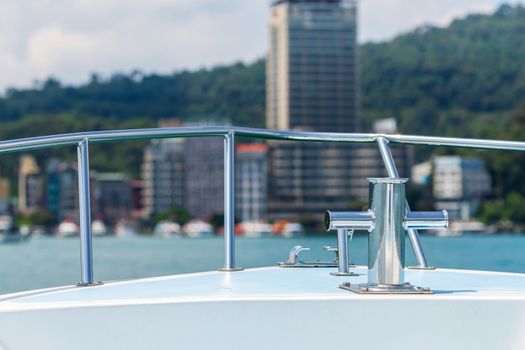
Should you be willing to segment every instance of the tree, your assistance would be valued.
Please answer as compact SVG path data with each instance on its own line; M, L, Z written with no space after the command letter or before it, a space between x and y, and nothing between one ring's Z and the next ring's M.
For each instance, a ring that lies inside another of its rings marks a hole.
M190 221L192 217L190 213L186 208L182 207L174 207L176 208L169 209L165 211L155 214L153 221L155 224L159 222L164 220L168 220L176 222L183 225Z

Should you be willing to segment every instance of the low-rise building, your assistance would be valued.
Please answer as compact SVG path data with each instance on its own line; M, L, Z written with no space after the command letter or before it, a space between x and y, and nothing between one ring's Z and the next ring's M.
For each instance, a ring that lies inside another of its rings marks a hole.
M411 174L411 181L416 184L421 185L426 185L430 184L432 173L432 162L431 160L416 164L412 167Z
M10 207L10 182L8 178L2 178L4 177L0 178L0 214L5 214L9 212L11 208Z
M490 176L485 167L483 160L476 158L467 158L459 156L440 156L434 158L433 185L433 192L437 209L446 209L449 213L450 219L463 220L470 220L477 210L480 199L491 193L491 181Z
M205 138L171 139L154 140L145 150L142 168L144 217L149 217L161 212L179 207L185 207L194 218L209 219L212 214L223 214L224 196L224 177L223 137L207 137ZM190 123L185 123L184 126L200 126L229 125L228 120L210 118ZM180 122L173 120L161 121L160 126L181 126Z
M236 148L236 177L235 181L236 187L236 217L243 221L258 221L265 220L267 216L267 186L268 178L267 174L268 170L268 145L260 143L250 143L248 144L239 144Z
M23 214L30 214L42 208L44 196L43 177L41 172L34 157L29 155L25 155L20 158L18 177L18 210Z
M224 206L224 166L223 145L224 141L223 137L210 137L206 138L192 138L185 140L184 145L185 200L184 206L186 207L193 217L206 220L215 214L222 214Z
M131 183L129 179L125 174L119 173L103 173L93 172L91 181L92 187L92 191L91 195L93 204L92 212L94 218L101 220L107 225L115 226L119 220L127 218L130 214L132 210L133 198Z
M79 205L78 192L78 176L76 163L68 162L62 162L56 159L50 159L47 164L46 175L47 179L46 190L46 196L47 208L54 216L59 223L65 220L77 222L79 214L78 209Z
M184 179L185 175L184 168L184 144L182 139L169 139L165 140L154 140L145 148L142 169L143 186L142 193L142 201L144 213L146 217L180 206L184 206Z

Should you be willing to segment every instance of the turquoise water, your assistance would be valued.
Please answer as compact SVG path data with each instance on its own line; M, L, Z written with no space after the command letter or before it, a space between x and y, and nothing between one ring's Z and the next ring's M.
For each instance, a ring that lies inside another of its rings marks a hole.
M207 238L197 239L179 238L167 239L139 236L130 238L98 237L94 240L95 279L104 281L213 270L222 267L223 242L221 238ZM25 242L0 245L0 293L3 293L70 284L79 282L79 240L74 238L37 238ZM525 235L469 235L458 237L444 237L422 236L423 244L431 264L441 267L516 272L525 273ZM321 250L322 246L328 244L335 245L335 236L288 238L238 238L236 246L237 250L237 265L247 268L252 267L274 265L279 261L286 260L288 252L293 245L300 244L311 247L312 251L305 253L304 259L329 259L333 256ZM366 264L367 250L367 238L363 235L354 237L350 250L353 261L359 264ZM414 260L407 240L408 263L412 264Z

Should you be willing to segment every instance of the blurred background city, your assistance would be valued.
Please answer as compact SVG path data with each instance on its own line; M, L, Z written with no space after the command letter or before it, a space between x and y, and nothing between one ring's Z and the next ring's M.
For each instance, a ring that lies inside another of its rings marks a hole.
M0 106L1 140L80 131L130 128L229 125L287 130L407 134L521 140L525 132L525 8L522 4L491 1L276 0L272 1L135 1L123 3L116 1L74 1L67 5L50 2L37 2L27 7L9 1L0 5L0 40L2 69ZM368 177L387 176L377 146L260 141L246 138L236 140L235 235L265 239L247 244L246 265L273 264L276 250L284 260L288 248L301 236L320 248L319 234L334 239L321 228L324 210L360 210L368 206ZM201 238L220 236L223 231L223 141L219 137L125 142L90 146L93 235L114 237ZM440 235L500 234L500 241L483 242L469 239L485 247L502 244L502 256L512 253L516 240L508 240L508 234L525 232L525 156L519 152L479 151L433 147L393 146L392 151L401 176L410 178L407 195L414 210L447 209L451 220L450 230ZM50 246L49 237L78 236L78 185L75 149L56 148L48 150L1 155L0 160L0 239L27 245L23 254L31 254L31 244ZM126 272L103 267L110 278L192 271L171 261ZM525 271L525 266L501 261L473 266L459 254L438 261L454 266ZM124 245L151 250L142 262L154 259L166 246L162 241L130 240ZM110 259L118 244L106 239L100 250ZM449 251L460 248L429 238L433 245ZM195 270L219 267L220 262L208 259L208 264L193 266ZM272 261L253 256L257 244ZM185 240L169 242L170 249L176 246L192 249ZM290 237L272 246L267 237ZM10 245L5 254L22 254ZM220 250L218 240L206 242ZM26 243L39 236L43 243ZM14 290L33 285L7 287Z

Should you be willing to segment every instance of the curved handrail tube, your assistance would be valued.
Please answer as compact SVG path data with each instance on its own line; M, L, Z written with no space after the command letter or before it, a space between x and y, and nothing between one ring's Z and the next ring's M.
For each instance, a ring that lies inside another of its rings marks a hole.
M405 144L460 147L486 149L493 149L525 151L525 142L517 141L490 140L406 135L392 135L365 133L335 133L277 130L237 127L181 127L177 128L154 128L100 131L83 132L34 137L4 141L0 141L0 153L5 153L58 146L75 145L85 139L92 143L112 142L116 141L173 138L223 136L233 132L236 136L288 141L319 142L345 142L368 143L376 142L379 137L391 142Z
M0 153L4 153L57 146L75 145L85 139L89 140L90 144L107 142L150 139L224 136L233 132L236 136L268 139L275 140L309 141L328 142L373 142L375 138L373 134L320 133L314 132L289 131L271 130L250 128L232 127L180 127L176 128L154 128L100 131L83 132L34 137L4 141L0 141Z
M525 151L525 142L519 141L490 140L480 139L459 138L443 137L421 136L409 135L380 135L391 142L398 143L418 145L440 146L468 148L485 149L504 150Z
M378 137L376 141L378 146L379 151L389 177L394 178L399 178L399 174L396 167L394 159L389 147L389 141L383 137ZM409 238L416 258L418 268L426 269L431 268L426 258L419 236L417 229L408 228L407 233ZM407 201L406 206L407 210L410 211L410 207Z

